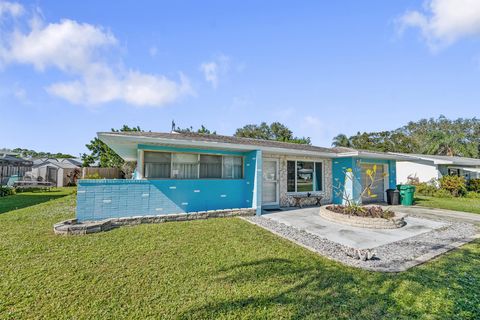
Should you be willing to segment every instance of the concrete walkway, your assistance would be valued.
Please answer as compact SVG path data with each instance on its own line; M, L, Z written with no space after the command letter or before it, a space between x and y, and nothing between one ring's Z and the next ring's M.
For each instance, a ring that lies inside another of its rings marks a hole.
M412 214L423 217L428 218L439 218L451 221L458 222L465 222L474 224L480 227L480 214L479 214L442 209L438 209L416 206L389 206L394 211L408 214Z
M352 248L362 249L373 248L409 238L443 227L448 224L418 217L406 217L407 226L396 229L371 229L355 227L328 221L319 216L319 207L313 207L301 209L285 210L270 213L266 212L261 216L292 227L298 230L302 230L315 235L346 246Z

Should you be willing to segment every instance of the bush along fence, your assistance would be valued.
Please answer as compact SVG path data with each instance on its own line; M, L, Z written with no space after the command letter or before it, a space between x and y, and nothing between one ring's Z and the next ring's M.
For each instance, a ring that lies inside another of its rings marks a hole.
M83 168L82 169L82 179L119 179L124 178L123 172L118 168L114 168L94 167L85 167Z

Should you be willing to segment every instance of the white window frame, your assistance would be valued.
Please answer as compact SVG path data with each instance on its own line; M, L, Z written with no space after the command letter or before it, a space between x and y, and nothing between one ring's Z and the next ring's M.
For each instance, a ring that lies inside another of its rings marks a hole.
M310 193L311 194L325 194L325 161L323 160L317 160L301 159L295 158L297 159L287 159L285 164L287 168L287 185L288 183L288 162L295 162L295 191L287 191L287 195L306 194ZM311 162L315 165L313 165L314 169L313 174L313 185L315 188L316 170L316 163L321 163L322 165L322 190L304 191L297 191L297 175L298 177L297 171L298 165L297 167L297 162ZM288 184L287 186L287 190L288 190Z

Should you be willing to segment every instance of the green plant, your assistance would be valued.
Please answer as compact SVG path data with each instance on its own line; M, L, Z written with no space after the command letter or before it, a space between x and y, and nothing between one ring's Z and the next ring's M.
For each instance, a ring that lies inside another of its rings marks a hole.
M14 195L16 193L15 188L7 186L0 186L0 197L8 196L10 195Z
M479 193L480 191L480 179L472 179L467 182L467 190Z
M456 197L463 195L466 193L466 184L465 179L463 176L459 176L447 175L439 179L440 184L440 188L447 191L452 195Z
M480 193L473 191L468 191L465 196L466 198L475 199L480 199Z
M433 195L434 197L441 198L451 198L453 197L452 193L444 189L438 189Z
M420 195L429 196L433 196L438 190L438 188L434 185L430 183L424 182L420 183L419 182L416 186L416 194Z
M89 174L85 176L85 179L103 179L103 177L98 174L100 173L94 172L96 173Z

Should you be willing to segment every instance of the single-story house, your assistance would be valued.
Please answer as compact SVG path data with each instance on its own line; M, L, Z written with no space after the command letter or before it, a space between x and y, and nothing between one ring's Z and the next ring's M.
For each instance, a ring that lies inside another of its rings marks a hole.
M367 180L365 173L375 165L378 182L372 190L378 197L363 200L384 201L386 189L396 188L396 161L405 158L398 155L376 152L361 151L345 148L326 148L308 145L217 135L189 133L121 132L100 132L97 136L126 161L137 161L137 166L133 179L79 180L77 196L77 217L80 221L120 217L173 214L236 208L250 208L260 215L263 209L293 206L295 196L323 196L322 203L343 203L346 196L360 203L360 193ZM310 197L303 200L312 204L316 201Z
M410 160L402 160L397 162L397 181L400 183L407 183L409 177L417 177L420 182L427 182L433 179L437 179L447 175L452 175L463 176L467 180L480 178L480 159L451 156L428 155L416 154L392 153L393 154L410 158Z
M30 171L33 165L32 161L18 157L16 153L1 150L0 155L0 185L7 185L13 176L15 177L15 180L21 179L25 174L26 172Z
M34 160L33 165L31 173L32 178L41 180L51 182L54 186L59 187L67 186L72 183L74 174L77 169L78 176L80 174L81 164L77 159L51 158L43 158Z

